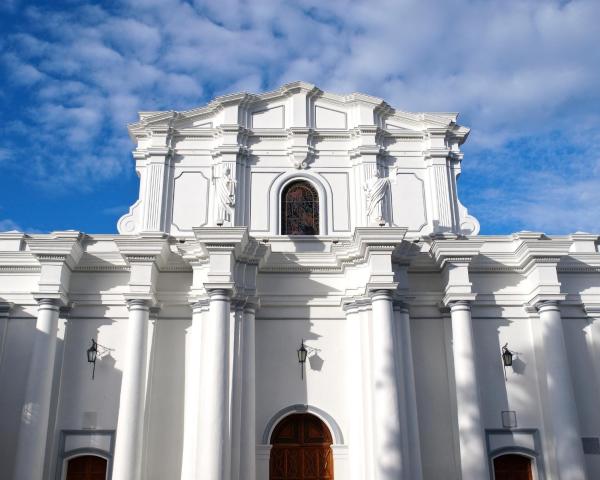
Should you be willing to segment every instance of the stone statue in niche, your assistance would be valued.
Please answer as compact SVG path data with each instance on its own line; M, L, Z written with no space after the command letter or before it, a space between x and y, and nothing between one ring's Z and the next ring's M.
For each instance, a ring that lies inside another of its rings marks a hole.
M231 176L231 170L227 168L222 176L215 179L216 205L216 225L221 226L226 222L231 222L232 218L233 208L235 205L235 195L236 181Z
M383 217L383 202L389 187L389 179L381 176L378 170L376 170L373 177L369 178L363 188L366 193L366 205L369 224L375 224L381 226L385 225L385 221Z

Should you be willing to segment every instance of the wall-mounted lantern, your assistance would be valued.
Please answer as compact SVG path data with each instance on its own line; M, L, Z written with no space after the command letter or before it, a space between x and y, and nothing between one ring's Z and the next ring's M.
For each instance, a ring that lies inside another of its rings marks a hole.
M508 348L508 343L506 343L502 348L502 355L503 363L505 367L512 366L513 362L513 354Z
M301 345L297 352L298 360L301 366L301 378L304 379L304 371L306 360L308 359L311 365L312 369L320 370L323 360L318 356L318 352L321 350L304 344L304 339L302 339Z
M303 379L304 368L308 353L308 351L304 343L304 340L302 339L301 345L299 349L297 351L298 360L301 366L301 378Z
M506 343L502 348L502 355L501 353L503 365L504 368L505 380L507 379L506 374L506 367L509 367L513 365L513 353L512 351L508 349L508 343Z
M87 358L87 362L93 364L92 375L92 380L94 379L96 362L99 353L101 354L105 352L110 350L110 349L99 344L93 339L91 339L91 346L86 350Z

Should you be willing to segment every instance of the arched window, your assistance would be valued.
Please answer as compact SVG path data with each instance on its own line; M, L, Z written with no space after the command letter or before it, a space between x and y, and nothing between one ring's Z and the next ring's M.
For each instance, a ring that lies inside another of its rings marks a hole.
M498 457L494 458L493 462L494 468L494 476L495 480L532 480L532 474L531 459L527 456L516 454L506 454Z
M319 198L316 190L308 181L298 180L289 184L284 188L282 196L281 217L281 234L286 235L319 235Z

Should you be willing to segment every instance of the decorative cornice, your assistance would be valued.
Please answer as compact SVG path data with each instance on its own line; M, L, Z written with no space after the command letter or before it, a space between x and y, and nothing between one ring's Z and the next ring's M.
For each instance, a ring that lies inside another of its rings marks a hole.
M123 258L128 265L155 263L159 268L165 265L169 250L167 235L162 233L141 233L143 234L128 236L127 235L117 236L114 240Z
M82 265L78 266L73 270L76 272L122 272L124 273L132 271L130 267L126 265L109 265L91 264L86 265Z
M434 239L431 244L430 250L430 254L433 259L440 268L444 268L448 264L468 264L472 261L474 257L478 255L485 240L478 238L463 239L459 238L447 238L433 237Z
M81 232L69 230L53 232L48 235L38 235L25 237L25 241L31 253L40 264L51 263L65 263L69 269L73 269L77 265L83 254L83 249L81 242L83 235Z
M0 265L0 273L41 273L41 266L13 265Z

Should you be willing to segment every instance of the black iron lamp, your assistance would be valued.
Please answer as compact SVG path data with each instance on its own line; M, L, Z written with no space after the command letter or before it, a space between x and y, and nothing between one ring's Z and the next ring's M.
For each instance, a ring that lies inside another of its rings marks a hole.
M96 360L97 360L99 354L109 351L110 349L99 344L93 339L91 339L91 346L86 350L87 358L87 362L93 364L92 375L92 380L94 379L95 373Z
M502 348L502 355L501 353L504 370L505 380L506 381L507 380L506 369L506 367L509 367L513 365L513 353L512 351L508 349L508 343L506 343Z
M297 350L298 360L301 366L301 378L303 379L304 366L307 358L308 352L307 348L304 344L304 340L302 339L301 345L299 349Z
M87 359L88 363L92 363L95 364L98 350L96 341L93 339L91 340L92 344L91 347L87 349Z
M508 348L508 343L506 343L502 348L502 358L504 366L507 367L512 366L513 362L513 352L511 352Z

